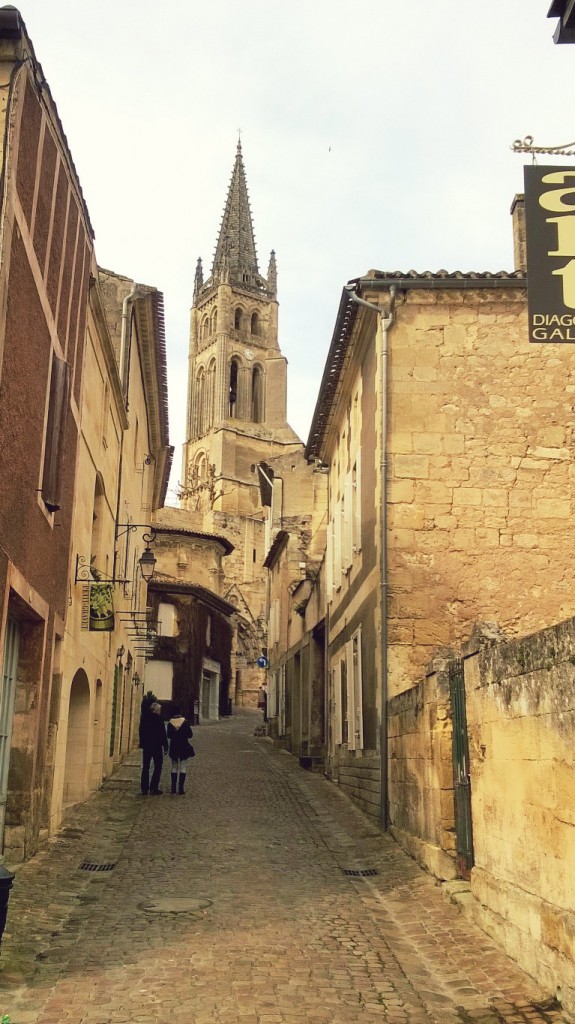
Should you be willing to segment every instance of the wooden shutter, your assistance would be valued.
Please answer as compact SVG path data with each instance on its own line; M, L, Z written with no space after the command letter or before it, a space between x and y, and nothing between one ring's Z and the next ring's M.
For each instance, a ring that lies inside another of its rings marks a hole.
M69 394L70 378L70 367L67 362L54 355L52 363L48 412L45 441L44 461L41 492L44 503L51 512L58 510L61 506L62 468L65 440L65 433Z

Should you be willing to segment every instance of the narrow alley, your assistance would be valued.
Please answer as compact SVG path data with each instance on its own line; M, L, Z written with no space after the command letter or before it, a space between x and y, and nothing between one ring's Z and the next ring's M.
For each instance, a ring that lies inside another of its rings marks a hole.
M246 713L194 730L196 752L185 797L168 796L169 764L164 763L164 796L143 798L138 793L139 756L136 752L98 794L76 809L53 842L18 870L12 892L0 963L0 1010L15 1024L344 1024L387 1021L411 1024L465 1022L559 1022L562 1018L530 980L451 904L439 887L322 776L303 771L296 760L253 733L260 717Z

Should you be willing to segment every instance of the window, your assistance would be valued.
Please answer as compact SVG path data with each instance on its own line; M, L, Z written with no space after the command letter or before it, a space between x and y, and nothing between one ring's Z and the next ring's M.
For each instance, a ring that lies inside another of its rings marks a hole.
M256 336L260 334L260 326L258 312L253 312L251 318L251 334Z
M212 359L208 367L206 382L206 411L205 415L206 429L210 429L214 425L215 413L216 375L216 361Z
M175 634L176 611L174 605L166 603L160 603L158 610L158 634L161 636L173 637Z
M230 418L236 418L237 414L237 402L238 380L238 364L237 360L233 359L230 364L229 387L229 414Z
M239 307L235 309L234 320L234 327L236 330L240 330L242 325L242 311Z
M252 372L252 410L251 421L255 423L263 422L263 375L260 367L256 366Z
M349 724L348 733L348 750L363 749L363 718L362 695L362 668L361 645L361 629L358 629L346 645L347 681L347 700Z
M70 367L67 362L54 355L52 362L45 442L44 459L41 492L44 503L51 513L61 508L61 493L62 483L61 476L64 451L66 422L70 383Z
M101 560L101 556L103 540L103 526L105 507L105 496L102 475L97 472L95 481L94 492L92 520L91 557L91 564L95 564L96 568L102 569Z
M205 394L206 384L204 367L203 366L198 369L195 381L195 398L194 421L194 427L193 436L201 436L205 431Z

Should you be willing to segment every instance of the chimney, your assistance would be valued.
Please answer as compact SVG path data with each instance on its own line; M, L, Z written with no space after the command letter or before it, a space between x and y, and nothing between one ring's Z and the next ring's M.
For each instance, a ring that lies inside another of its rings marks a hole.
M526 273L526 242L525 219L525 199L524 194L516 194L511 207L513 230L514 264L514 269Z

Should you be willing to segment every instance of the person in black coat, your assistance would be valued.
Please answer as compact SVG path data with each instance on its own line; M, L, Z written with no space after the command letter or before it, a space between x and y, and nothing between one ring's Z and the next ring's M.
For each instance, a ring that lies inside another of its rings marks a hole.
M142 709L139 730L139 745L143 752L141 780L141 790L143 795L162 795L159 785L163 761L163 754L168 752L168 748L165 725L161 718L161 705L155 702L150 705L149 709ZM149 777L150 766L153 761L153 769L151 781Z
M192 729L185 717L181 715L178 707L174 705L167 729L167 735L169 743L169 755L171 759L171 794L184 795L187 770L187 760L196 755L190 741L193 735Z

